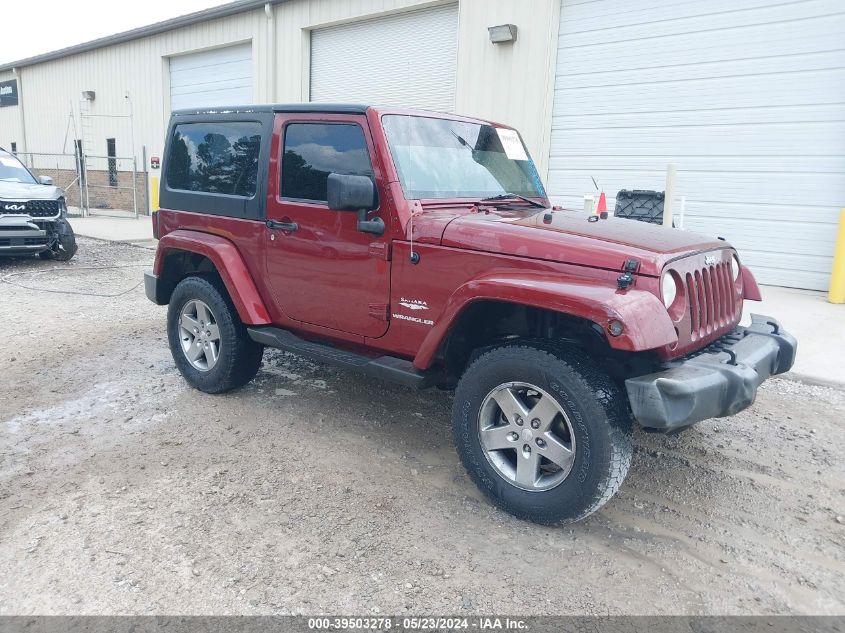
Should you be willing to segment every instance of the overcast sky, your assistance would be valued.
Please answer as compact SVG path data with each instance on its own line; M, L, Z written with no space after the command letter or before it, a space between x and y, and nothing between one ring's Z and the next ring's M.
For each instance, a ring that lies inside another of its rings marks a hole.
M23 0L0 0L0 13L2 17L2 36L0 40L0 63L6 63L26 58L197 11L202 9L227 3L228 0L45 0L38 1Z

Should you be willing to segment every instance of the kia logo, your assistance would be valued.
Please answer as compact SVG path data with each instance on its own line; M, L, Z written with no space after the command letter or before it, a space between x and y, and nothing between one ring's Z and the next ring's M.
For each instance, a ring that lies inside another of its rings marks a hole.
M22 204L6 204L3 208L7 211L22 211L26 209L26 205Z
M716 264L717 263L717 259L715 255L706 255L704 258L704 262L706 266L712 266Z

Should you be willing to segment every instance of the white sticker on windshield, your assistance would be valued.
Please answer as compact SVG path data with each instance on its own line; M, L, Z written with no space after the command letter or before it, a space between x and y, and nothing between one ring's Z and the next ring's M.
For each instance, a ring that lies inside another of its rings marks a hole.
M513 160L529 160L526 152L517 132L513 129L501 128L496 128L498 135L507 157Z

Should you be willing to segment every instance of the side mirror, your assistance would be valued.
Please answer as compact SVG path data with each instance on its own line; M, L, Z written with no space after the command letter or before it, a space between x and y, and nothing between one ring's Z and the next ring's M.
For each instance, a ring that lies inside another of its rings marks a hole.
M371 210L377 207L375 187L371 178L364 176L329 173L327 183L327 201L330 209L342 211L358 211L362 209Z
M358 220L357 227L359 231L379 235L384 234L385 226L383 220L377 217L371 220L367 220L367 212L377 208L378 204L375 186L371 177L330 173L327 179L327 202L330 209L340 211L353 211L358 213Z
M40 184L47 185L53 185L54 182L52 177L42 175L38 177L38 181Z

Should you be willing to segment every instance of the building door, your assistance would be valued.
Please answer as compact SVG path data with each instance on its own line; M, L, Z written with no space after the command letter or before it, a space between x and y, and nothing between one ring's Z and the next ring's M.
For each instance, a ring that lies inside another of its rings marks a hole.
M281 144L276 171L271 168L271 195L267 206L266 258L267 276L278 310L293 320L368 337L379 337L387 331L387 306L389 299L389 263L384 256L389 239L389 215L385 212L386 200L369 217L379 215L388 226L384 236L357 231L357 213L330 210L325 200L328 173L354 174L375 177L371 159L375 154L364 115L290 115L276 115Z
M664 189L667 163L674 163L678 173L674 201L677 214L681 195L686 197L684 228L729 239L762 283L819 290L828 288L839 210L845 203L845 51L845 4L838 0L786 3L741 0L716 7L706 3L659 0L647 3L609 0L583 3L562 2L547 189L554 202L581 208L584 194L593 192L592 175L607 192L611 209L618 189Z
M252 47L250 43L242 44L182 55L170 58L170 85L171 111L185 108L206 107L253 104L252 74Z
M315 30L311 34L311 53L310 100L316 102L347 102L422 108L448 112L454 110L457 57L458 5L449 5L406 12Z

